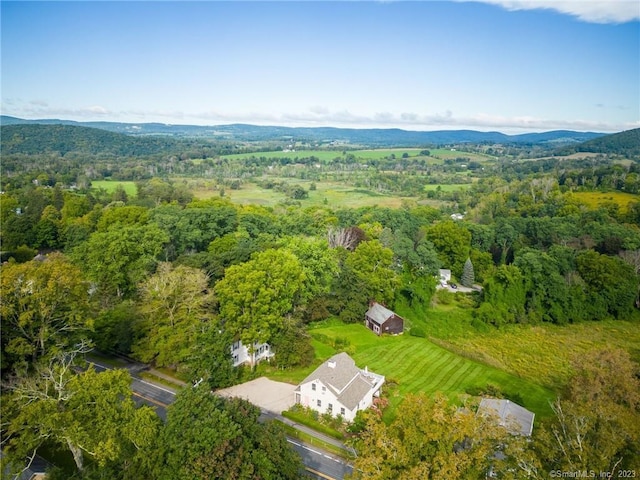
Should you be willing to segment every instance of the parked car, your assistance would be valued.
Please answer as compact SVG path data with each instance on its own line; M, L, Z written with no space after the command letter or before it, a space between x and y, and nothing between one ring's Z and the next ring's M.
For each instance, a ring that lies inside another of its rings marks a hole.
M457 289L457 284L453 283L454 282L449 282L449 286L453 289Z

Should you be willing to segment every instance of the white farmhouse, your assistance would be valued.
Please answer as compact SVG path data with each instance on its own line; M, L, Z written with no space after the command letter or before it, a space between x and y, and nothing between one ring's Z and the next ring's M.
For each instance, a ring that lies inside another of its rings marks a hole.
M366 409L372 405L374 396L380 396L380 390L385 380L384 376L370 372L367 368L363 370L357 367L353 359L345 352L335 355L321 365L317 369L301 382L294 393L296 403L310 408L322 414L329 413L334 416L341 416L348 421L354 421L357 411Z
M254 365L263 360L267 359L267 360L274 356L268 343L254 343L253 352L250 353L248 348L242 344L243 343L239 340L233 343L230 348L234 367L244 364Z

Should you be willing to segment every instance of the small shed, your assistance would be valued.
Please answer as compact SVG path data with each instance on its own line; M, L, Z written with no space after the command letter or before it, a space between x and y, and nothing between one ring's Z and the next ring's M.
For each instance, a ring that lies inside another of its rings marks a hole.
M373 302L365 315L365 326L378 335L385 333L388 334L398 334L403 333L404 325L404 319L392 311L381 305L379 303Z

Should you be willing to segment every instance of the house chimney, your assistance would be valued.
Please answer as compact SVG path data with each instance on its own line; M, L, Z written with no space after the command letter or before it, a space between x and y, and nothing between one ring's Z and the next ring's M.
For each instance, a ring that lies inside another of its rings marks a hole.
M334 369L336 366L336 362L332 361L329 361L328 363L328 367Z
M364 368L365 373L368 373L368 366L365 366L365 370Z

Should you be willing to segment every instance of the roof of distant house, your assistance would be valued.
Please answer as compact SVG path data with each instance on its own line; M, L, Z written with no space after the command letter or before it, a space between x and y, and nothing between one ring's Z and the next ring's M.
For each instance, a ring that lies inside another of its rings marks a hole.
M530 436L533 428L535 414L521 406L509 400L489 398L483 398L480 403L478 409L478 413L497 415L500 420L500 424L509 430L510 432Z

